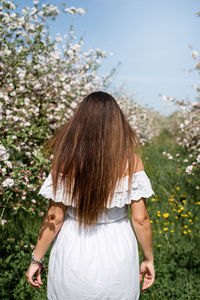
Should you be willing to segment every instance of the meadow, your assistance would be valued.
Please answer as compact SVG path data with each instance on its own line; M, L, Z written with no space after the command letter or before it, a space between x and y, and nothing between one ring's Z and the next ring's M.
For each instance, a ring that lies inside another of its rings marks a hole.
M38 1L34 1L31 7L26 6L20 13L12 1L2 0L0 8L0 57L0 127L1 131L0 152L0 231L1 240L0 253L0 300L46 300L46 285L49 248L45 258L46 270L43 274L43 286L39 291L27 284L25 274L28 267L42 221L48 206L48 201L37 194L50 170L51 160L43 155L45 143L53 133L70 118L74 110L83 97L95 90L108 90L113 72L101 78L97 75L102 62L108 55L101 49L83 51L83 39L76 40L72 25L69 29L69 34L62 37L58 35L52 40L48 31L48 20L53 20L59 15L59 8L51 4L38 5ZM200 106L200 88L196 85L197 101L179 100L173 97L162 96L163 100L177 104L177 112L167 118L150 109L144 108L127 94L120 95L113 93L126 117L137 133L143 146L142 158L146 172L150 179L155 195L147 200L147 206L151 220L156 277L153 286L141 295L141 299L164 300L184 299L199 300L200 278L200 228L199 224L200 188L199 180L200 146L199 116ZM64 8L66 15L85 14L84 9ZM192 48L192 56L196 62L194 70L200 70L199 53ZM139 246L140 260L142 260L142 254Z

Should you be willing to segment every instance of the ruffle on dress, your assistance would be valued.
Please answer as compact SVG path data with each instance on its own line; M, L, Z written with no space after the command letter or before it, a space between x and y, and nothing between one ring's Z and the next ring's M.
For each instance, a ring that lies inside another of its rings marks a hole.
M121 178L120 182L116 188L114 195L111 202L111 205L107 204L107 208L111 208L115 207L122 208L124 205L131 204L132 201L136 201L142 198L148 198L155 194L152 188L150 180L145 171L145 170L134 173L132 179L131 191L128 194L128 176ZM63 188L59 186L58 187L55 198L53 192L53 186L51 172L50 172L40 189L38 193L44 197L44 198L51 199L56 202L61 202L67 206L76 207L76 203L70 203L69 198L63 199Z

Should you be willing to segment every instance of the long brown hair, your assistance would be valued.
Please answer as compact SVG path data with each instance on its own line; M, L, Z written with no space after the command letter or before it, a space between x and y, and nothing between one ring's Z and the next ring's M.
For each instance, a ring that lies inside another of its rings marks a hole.
M80 226L84 222L84 226L96 223L98 218L106 209L106 205L110 203L114 194L115 188L123 176L129 176L128 184L130 189L132 180L132 176L135 171L136 163L135 153L140 149L140 143L136 133L126 119L115 99L110 94L100 91L89 94L79 103L72 117L50 138L44 151L50 151L53 156L51 169L54 195L55 197L58 183L64 186L63 196L68 197L71 204L74 203L77 208L78 220Z

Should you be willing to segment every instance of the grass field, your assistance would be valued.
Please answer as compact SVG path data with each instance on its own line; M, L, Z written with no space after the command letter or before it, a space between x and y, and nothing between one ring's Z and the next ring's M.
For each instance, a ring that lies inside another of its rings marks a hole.
M177 149L174 140L167 132L164 132L151 144L144 147L142 156L146 171L151 180L155 195L147 200L147 206L151 221L152 229L156 278L152 287L140 297L141 300L145 299L152 300L171 300L175 299L186 300L186 299L195 300L200 299L199 295L200 285L200 254L199 219L198 215L199 209L199 192L195 187L199 179L194 177L189 178L188 175L181 171L177 162L168 160L161 152L166 151L172 153L176 153ZM1 253L0 266L1 270L0 281L0 297L2 300L25 299L41 300L46 299L46 273L43 274L43 280L44 284L41 290L37 290L29 286L26 282L25 273L30 261L32 250L32 245L35 245L40 225L42 221L42 217L29 215L25 210L20 210L13 217L7 209L4 216L8 221L1 229ZM48 261L49 248L46 258L46 265ZM139 246L140 255L141 250Z

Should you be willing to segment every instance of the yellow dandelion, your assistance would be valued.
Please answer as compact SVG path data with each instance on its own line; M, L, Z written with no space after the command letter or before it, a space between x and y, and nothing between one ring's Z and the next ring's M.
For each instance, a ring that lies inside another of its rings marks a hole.
M184 230L183 233L186 234L187 234L187 231Z
M176 211L179 213L182 211L180 209Z
M181 214L182 217L188 217L188 214Z
M184 198L186 197L186 194L182 194L181 197Z
M166 227L164 227L163 230L166 231L169 229Z
M155 201L157 200L154 198L151 199L153 203Z
M179 185L178 187L177 185L176 190L179 191L180 189Z
M191 233L191 230L188 230L189 233Z
M191 213L189 210L188 212L189 216Z
M168 218L169 217L169 213L163 213L163 217L166 218Z
M194 203L197 205L200 205L200 201L198 201Z
M169 198L168 201L173 202L176 200L172 198Z
M156 219L156 223L158 223L160 221Z
M150 220L150 223L154 222L152 221L154 220Z
M192 222L192 219L189 219L189 222Z
M187 224L186 226L185 224L184 228L188 228Z
M175 219L178 219L178 216L176 216Z
M174 225L176 223L173 222L170 224Z
M162 247L162 245L160 244L158 244L157 247Z
M173 233L174 231L174 229L171 229L173 230L169 231Z
M182 200L183 204L185 205L186 204L186 200Z
M195 217L195 220L198 220L198 217Z
M159 234L162 234L162 231L160 229Z
M179 209L184 210L184 207L183 206Z

